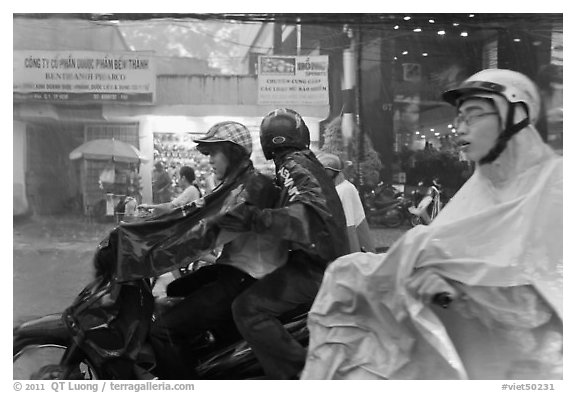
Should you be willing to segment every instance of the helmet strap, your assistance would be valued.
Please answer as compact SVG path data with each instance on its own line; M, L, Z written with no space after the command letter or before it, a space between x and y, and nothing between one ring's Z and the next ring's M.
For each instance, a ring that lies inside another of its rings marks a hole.
M489 164L496 160L505 149L509 140L518 132L526 127L530 124L530 120L528 117L516 124L513 124L515 111L517 103L510 103L510 109L507 114L505 129L499 135L494 146L479 162L480 165Z

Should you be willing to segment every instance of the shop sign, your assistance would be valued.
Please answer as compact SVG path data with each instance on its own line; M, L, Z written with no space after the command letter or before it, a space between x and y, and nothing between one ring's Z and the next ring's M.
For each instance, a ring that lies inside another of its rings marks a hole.
M151 104L155 102L156 79L155 64L150 52L105 52L83 51L49 51L23 50L13 52L13 101L76 102L123 102L133 104Z
M328 56L260 56L258 60L258 105L329 105L328 71Z

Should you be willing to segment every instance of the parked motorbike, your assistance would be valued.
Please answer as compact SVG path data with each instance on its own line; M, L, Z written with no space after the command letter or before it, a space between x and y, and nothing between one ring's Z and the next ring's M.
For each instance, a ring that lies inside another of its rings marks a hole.
M365 191L363 196L363 200L367 209L378 208L383 208L389 206L391 202L394 202L398 197L403 196L403 193L397 189L391 184L381 182L372 189Z
M389 202L389 204L379 208L374 207L369 209L367 212L367 220L370 225L383 225L390 228L395 228L401 226L405 221L409 222L413 225L411 220L413 216L408 210L412 205L412 201L402 195Z
M110 236L99 244L94 259L96 274L94 280L84 288L63 313L52 314L28 321L13 329L13 379L145 379L162 378L158 373L155 354L149 341L151 321L166 308L175 305L181 298L167 298L163 301L156 301L152 294L152 279L144 278L121 282L113 279L118 263ZM244 379L261 378L263 372L251 348L241 338L235 327L224 326L192 338L186 348L194 359L189 365L189 379ZM307 346L308 334L306 326L307 309L301 309L280 319L287 329L303 345Z

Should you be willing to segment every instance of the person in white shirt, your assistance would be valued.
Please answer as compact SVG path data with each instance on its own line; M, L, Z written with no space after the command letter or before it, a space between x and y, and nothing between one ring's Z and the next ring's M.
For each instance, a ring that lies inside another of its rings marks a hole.
M179 172L180 176L179 183L180 187L185 190L180 195L170 202L158 204L142 204L138 207L146 209L153 209L153 214L160 214L185 205L194 201L198 200L201 196L200 190L195 183L195 174L193 168L186 166L182 166Z
M342 173L342 160L336 155L320 151L316 156L334 182L336 190L340 198L346 218L350 252L375 252L375 248L371 236L369 227L366 219L364 209L358 191L354 185L346 179Z

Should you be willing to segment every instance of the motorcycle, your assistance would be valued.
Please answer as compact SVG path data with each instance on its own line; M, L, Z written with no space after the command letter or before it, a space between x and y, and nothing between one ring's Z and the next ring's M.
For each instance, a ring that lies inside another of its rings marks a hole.
M96 274L94 280L81 291L70 306L63 313L52 314L28 321L14 328L13 335L13 379L153 379L162 378L157 372L156 358L149 340L150 324L165 308L175 305L182 298L166 298L162 301L155 300L152 294L153 279L143 278L119 283L113 279L118 263L111 246L112 240L108 237L99 244L94 259ZM208 331L199 337L192 337L186 348L194 359L189 365L189 379L260 379L264 374L250 346L242 340L235 327L227 326ZM298 310L280 318L285 327L302 345L307 346L308 334L306 324L307 308Z
M140 380L161 378L156 372L156 360L148 335L152 319L164 309L178 302L179 298L168 298L161 302L153 300L150 279L140 279L119 283L112 280L115 264L106 264L101 262L117 262L109 259L110 243L106 238L97 248L95 259L96 276L92 282L86 286L63 313L50 314L24 323L13 329L13 380L92 380L111 379ZM254 379L264 379L264 373L252 349L240 336L234 327L226 326L191 338L187 347L195 360L189 364L189 379L223 380ZM304 347L308 346L307 314L309 304L280 317L280 321L291 335ZM451 300L450 295L442 293L434 297L434 303L447 307Z
M390 228L395 228L401 226L405 221L409 222L413 226L414 226L412 218L413 216L408 210L412 205L412 201L402 195L400 195L388 204L379 208L370 208L367 212L367 220L370 225L383 225Z
M363 200L365 205L368 210L373 208L380 209L388 206L392 202L393 202L399 197L403 195L403 193L397 189L391 184L380 182L375 188L366 190L363 195Z
M409 216L406 209L410 206L410 201L404 197L403 193L392 185L381 182L374 188L364 193L364 203L367 220L370 225L383 225L387 227L394 228L399 227Z

